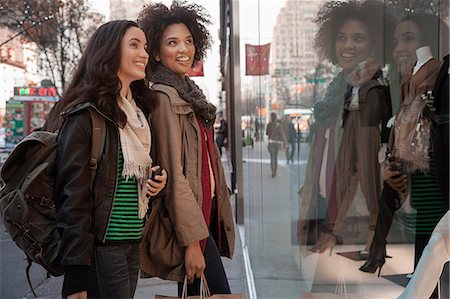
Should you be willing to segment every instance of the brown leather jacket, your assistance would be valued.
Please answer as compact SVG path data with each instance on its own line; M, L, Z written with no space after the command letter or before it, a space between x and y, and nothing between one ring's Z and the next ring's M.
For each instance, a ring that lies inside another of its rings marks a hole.
M141 267L143 272L149 276L156 276L170 280L183 281L185 273L184 264L184 247L208 237L210 233L205 222L201 208L202 204L201 167L201 150L200 133L194 112L188 103L182 99L174 88L160 84L156 84L152 87L157 93L159 103L151 118L153 144L157 146L151 150L156 158L155 163L166 169L169 174L164 196L157 200L144 230L141 246ZM229 192L217 147L215 147L216 156L215 161L218 172L219 188L216 193L220 213L222 232L220 254L231 258L234 252L235 236L234 225Z

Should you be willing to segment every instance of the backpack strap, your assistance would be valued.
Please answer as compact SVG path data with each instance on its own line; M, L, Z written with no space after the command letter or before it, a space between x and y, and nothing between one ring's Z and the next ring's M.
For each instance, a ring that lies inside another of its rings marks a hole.
M97 168L99 160L103 151L105 142L106 134L106 124L104 119L98 115L98 113L92 109L88 109L90 113L92 121L92 143L90 159L91 178L90 185L91 192L93 189L94 181Z
M26 269L26 273L27 281L32 292L34 296L34 297L38 297L37 296L31 282L30 273L30 269L32 265L32 261L31 259L27 257L27 264L28 262Z

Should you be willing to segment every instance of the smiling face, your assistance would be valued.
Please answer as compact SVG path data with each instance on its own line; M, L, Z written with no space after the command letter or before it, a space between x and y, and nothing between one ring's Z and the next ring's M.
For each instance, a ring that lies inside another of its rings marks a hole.
M421 32L417 24L411 21L404 21L398 24L394 32L394 44L393 57L399 68L402 69L402 66L411 66L415 63L416 59L416 50L423 45L423 41L422 37Z
M162 36L160 46L159 59L164 66L176 74L183 80L184 80L186 73L191 69L196 49L195 48L194 41L190 31L184 23L178 23L167 26Z
M118 72L117 74L122 84L122 90L125 90L125 94L121 92L122 95L125 95L131 82L138 80L144 79L146 75L145 71L148 61L149 56L146 50L147 46L147 41L144 32L140 28L132 26L128 29L122 39L121 44L121 60Z
M346 20L343 24L338 32L336 40L335 48L338 64L344 71L344 73L349 73L361 62L367 59L370 54L370 41L367 28L364 23L358 20Z

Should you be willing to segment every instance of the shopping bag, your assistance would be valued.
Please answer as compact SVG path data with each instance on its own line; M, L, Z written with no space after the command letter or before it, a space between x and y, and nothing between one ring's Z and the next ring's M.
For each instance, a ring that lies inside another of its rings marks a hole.
M160 295L155 295L155 299L207 299L211 298L212 299L243 299L243 298L242 294L217 294L211 295L205 278L203 274L200 280L200 295L192 296L187 296L187 276L185 276L183 286L182 295L181 297Z

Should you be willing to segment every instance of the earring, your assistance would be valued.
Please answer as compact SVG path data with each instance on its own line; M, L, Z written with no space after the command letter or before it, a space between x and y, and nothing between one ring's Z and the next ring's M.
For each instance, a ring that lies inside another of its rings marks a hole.
M155 59L158 63L160 61L160 57L159 56L155 56Z

